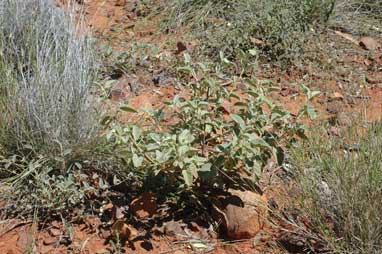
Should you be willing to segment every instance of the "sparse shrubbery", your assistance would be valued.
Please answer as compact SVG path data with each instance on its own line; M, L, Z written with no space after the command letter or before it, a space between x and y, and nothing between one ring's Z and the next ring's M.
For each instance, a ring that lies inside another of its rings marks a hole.
M317 28L319 24L325 24L332 12L334 5L334 0L306 0L302 1L290 0L247 0L233 1L229 0L221 1L191 0L175 0L169 6L170 16L165 22L165 28L172 29L182 26L187 26L196 37L200 40L200 44L205 52L213 54L223 50L227 55L234 57L239 49L246 51L257 47L260 51L263 58L274 60L290 60L303 57L304 47L311 35L318 32L311 33L311 29Z
M325 137L324 130L314 135L303 145L293 152L293 160L301 184L305 193L304 206L313 224L320 233L325 236L335 253L347 253L362 254L367 253L376 254L382 252L382 229L381 225L382 217L382 205L380 201L382 197L382 127L379 123L368 127L366 132L359 126L350 129L343 138L333 138Z

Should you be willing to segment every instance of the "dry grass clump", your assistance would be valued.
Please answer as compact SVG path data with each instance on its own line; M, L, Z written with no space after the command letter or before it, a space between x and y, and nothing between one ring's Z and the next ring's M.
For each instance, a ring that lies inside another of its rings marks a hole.
M294 151L293 156L294 165L298 170L299 180L305 192L306 209L318 231L327 237L336 253L365 253L376 254L382 252L382 228L381 224L382 218L382 205L380 201L382 197L382 124L376 124L369 127L366 134L360 134L356 128L349 131L346 139L330 139L322 135L315 136L305 145Z

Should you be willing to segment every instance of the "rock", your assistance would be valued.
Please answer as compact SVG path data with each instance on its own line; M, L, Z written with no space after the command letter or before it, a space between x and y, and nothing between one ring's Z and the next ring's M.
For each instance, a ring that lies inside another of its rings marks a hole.
M331 114L338 114L339 112L339 105L337 103L331 102L327 104L326 111Z
M51 228L50 230L49 228L49 234L54 237L61 235L61 230L55 228Z
M368 50L374 51L380 48L381 47L379 43L374 39L370 37L364 37L360 40L359 44L363 49Z
M366 81L370 84L382 84L382 72L378 72L373 75L369 75L366 77Z
M263 228L266 222L267 212L267 201L265 197L250 191L241 191L231 190L232 196L222 202L225 203L225 207L221 211L223 214L223 219L222 223L223 229L227 235L228 238L236 240L252 238Z
M128 239L130 240L135 238L138 234L137 230L131 226L125 223L124 220L117 220L113 225L111 229L112 232L111 233L113 237L117 237L117 236L122 239Z
M43 244L47 246L52 245L56 243L57 243L57 238L53 237L47 237L43 240Z
M353 43L358 44L357 40L349 34L344 33L340 31L335 31L335 35L336 34L349 41Z
M59 222L58 221L54 221L51 223L52 227L59 229L61 227Z
M116 0L115 6L122 6L126 5L127 1L125 0Z
M175 53L175 54L179 54L187 50L188 49L186 45L182 42L178 41L180 42L177 42L176 47L177 45L177 49Z
M119 102L124 100L127 96L127 92L126 92L128 88L126 87L128 86L127 82L123 79L121 80L120 80L112 87L110 92L109 97L113 102Z
M164 226L164 233L166 236L175 237L182 236L186 236L186 234L183 228L184 228L185 225L182 222L178 221L168 221L170 222L166 222Z
M16 244L19 248L24 250L31 247L32 244L34 244L34 239L31 233L25 232L26 231L21 231L19 234L18 239Z
M186 254L186 253L180 250L176 250L178 251L173 252L173 254Z
M154 194L150 192L147 192L138 197L131 202L129 207L133 214L140 219L143 219L151 217L157 212L157 207L156 198Z
M106 249L104 249L96 251L96 254L109 254L110 252L110 251Z
M344 98L344 97L341 93L337 92L334 92L330 97L331 100L343 100Z
M45 254L52 253L55 248L54 246L50 245L45 245L45 242L44 245L41 246L40 249L41 254Z
M104 239L109 239L112 235L110 231L111 230L103 229L105 228L100 228L100 237Z
M340 136L340 130L336 127L335 126L331 126L329 130L329 134L335 136Z

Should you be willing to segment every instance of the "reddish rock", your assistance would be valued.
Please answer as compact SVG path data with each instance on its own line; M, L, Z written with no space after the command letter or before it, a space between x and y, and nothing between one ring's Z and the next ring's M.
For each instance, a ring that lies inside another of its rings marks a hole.
M138 197L131 202L129 207L133 214L139 218L142 219L148 218L154 215L157 211L157 207L156 198L154 194L150 192L147 192Z
M24 250L32 246L33 243L34 245L34 240L33 235L29 232L21 231L19 234L18 239L16 244L19 248Z
M124 220L118 220L112 225L111 232L112 230L111 235L114 237L119 237L122 239L127 239L131 240L135 238L138 234L137 230L133 227L132 226L125 223Z
M54 237L46 237L45 239L44 237L43 244L47 246L52 245L56 243L57 243L57 239Z
M122 6L126 5L127 1L128 0L116 0L115 6Z
M165 223L164 228L163 230L166 236L173 237L186 236L186 233L184 229L185 224L179 221L170 221Z
M380 48L381 47L379 43L374 39L370 37L364 37L360 40L359 44L363 49L368 50L374 51Z
M49 234L54 237L61 235L61 230L55 228L51 228L50 230L49 228Z
M369 84L382 84L382 72L378 72L380 73L377 73L373 75L368 75L366 79Z
M228 238L236 240L252 238L256 236L263 228L266 222L267 216L267 201L265 197L250 191L230 191L234 195L228 199L228 203L222 211L224 214L224 220L222 224L226 233Z

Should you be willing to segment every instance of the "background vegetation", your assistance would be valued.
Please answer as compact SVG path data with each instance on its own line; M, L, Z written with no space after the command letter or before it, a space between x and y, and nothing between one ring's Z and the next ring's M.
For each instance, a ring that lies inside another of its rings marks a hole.
M382 126L377 123L366 128L356 125L347 130L344 138L329 138L323 131L314 136L293 152L292 160L297 170L298 178L305 193L305 199L303 205L318 231L325 236L333 249L340 253L380 253L382 249L382 228L380 224L382 217L381 213L382 205L379 201L382 197L382 153L381 149L382 135Z
M246 51L257 47L261 56L267 60L283 60L292 61L303 56L304 47L308 42L310 36L318 34L315 29L325 25L334 9L335 0L309 0L305 1L285 0L262 0L254 1L250 0L236 1L225 0L219 1L192 0L192 1L180 0L182 1L170 1L169 10L170 14L165 23L165 29L172 29L181 26L186 26L199 39L204 51L210 56L215 54L220 50L232 58L241 50Z

